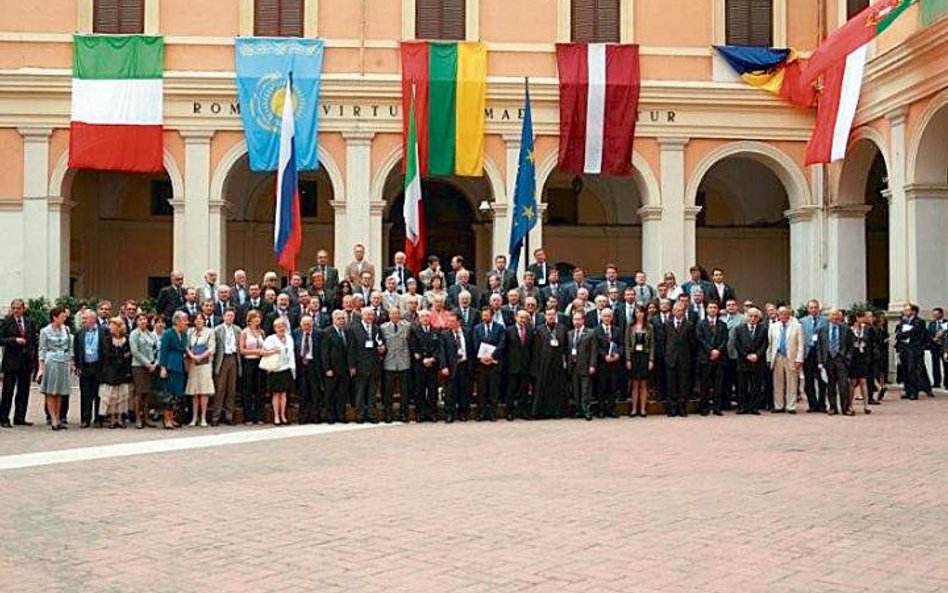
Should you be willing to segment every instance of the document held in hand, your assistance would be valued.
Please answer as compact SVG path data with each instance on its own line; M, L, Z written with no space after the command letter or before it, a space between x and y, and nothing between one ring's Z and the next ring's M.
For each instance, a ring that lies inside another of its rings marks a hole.
M482 342L479 347L477 355L478 359L482 359L492 357L496 349L496 346L485 342Z

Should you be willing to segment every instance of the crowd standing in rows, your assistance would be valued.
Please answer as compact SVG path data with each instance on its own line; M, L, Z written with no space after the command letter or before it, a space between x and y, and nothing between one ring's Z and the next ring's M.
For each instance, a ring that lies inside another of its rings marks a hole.
M341 270L331 265L324 249L306 273L292 273L285 288L271 271L257 284L237 269L230 286L219 282L216 271L207 270L201 283L186 288L183 274L174 271L158 296L156 314L145 313L130 299L116 312L107 300L73 313L57 306L49 312L49 324L39 330L27 315L23 300L15 299L0 328L3 379L0 426L26 425L30 381L35 379L45 397L47 422L54 431L66 428L73 374L78 375L81 426L153 426L156 417L166 429L236 422L238 409L244 424L288 424L288 398L297 397L300 423L345 421L347 408L358 422L410 421L436 421L440 411L445 421L494 420L501 408L507 419L616 417L618 401L629 400L629 416L646 418L649 399L661 399L667 416L686 416L694 392L700 415L720 415L736 406L737 414L797 413L801 377L807 412L852 415L859 399L866 414L885 397L890 341L885 316L868 312L825 311L812 299L800 318L787 305L738 300L722 269L691 268L688 281L679 286L672 272L652 287L642 271L627 285L614 264L605 266L603 281L593 285L580 267L564 280L539 248L521 281L501 254L479 288L460 255L452 258L446 271L434 255L422 271L409 270L403 252L379 276L358 244L352 261ZM948 322L939 308L927 326L912 304L906 305L892 337L905 398L916 399L948 379ZM934 382L930 381L923 356L931 352Z

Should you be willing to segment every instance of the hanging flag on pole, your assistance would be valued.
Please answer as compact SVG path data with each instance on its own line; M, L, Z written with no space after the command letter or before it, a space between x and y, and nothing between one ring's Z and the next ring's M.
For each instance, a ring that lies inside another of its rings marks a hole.
M528 239L530 230L537 224L538 210L536 200L536 184L534 142L531 106L528 81L525 81L525 105L514 198L514 214L511 232L509 252L510 269L516 272L518 267L521 250Z
M282 115L276 184L276 197L274 235L274 249L279 265L289 273L296 270L296 260L302 245L299 181L296 159L294 109L292 87L292 72L287 79Z
M405 222L405 251L409 269L420 270L424 268L423 261L425 256L426 244L424 214L422 196L421 179L419 170L418 147L414 102L414 93L410 103L409 113L405 174L403 215Z
M912 0L879 0L862 11L833 33L814 51L800 79L801 90L811 85L822 75L823 83L814 130L808 143L805 159L806 164L828 163L844 158L860 95L864 70L870 42L887 28L907 9Z

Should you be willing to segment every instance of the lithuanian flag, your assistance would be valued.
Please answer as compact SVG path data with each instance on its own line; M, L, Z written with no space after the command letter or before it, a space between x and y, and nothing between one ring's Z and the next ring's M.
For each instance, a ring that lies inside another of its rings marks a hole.
M423 42L406 42L401 44L403 139L408 137L408 115L413 95L418 147L418 167L420 175L441 176L481 176L483 171L484 145L484 113L486 98L487 50L482 42L443 43Z

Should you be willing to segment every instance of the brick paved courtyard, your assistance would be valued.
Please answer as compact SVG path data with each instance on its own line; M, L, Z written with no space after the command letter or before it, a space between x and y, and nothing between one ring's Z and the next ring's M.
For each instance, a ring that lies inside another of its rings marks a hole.
M0 591L132 592L421 591L814 592L853 591L948 592L948 396L935 399L911 402L887 399L870 417L782 416L628 420L393 426L303 435L296 429L99 430L52 432L41 428L0 430L0 466L15 454L138 441L149 441L254 432L278 438L249 443L0 470Z

